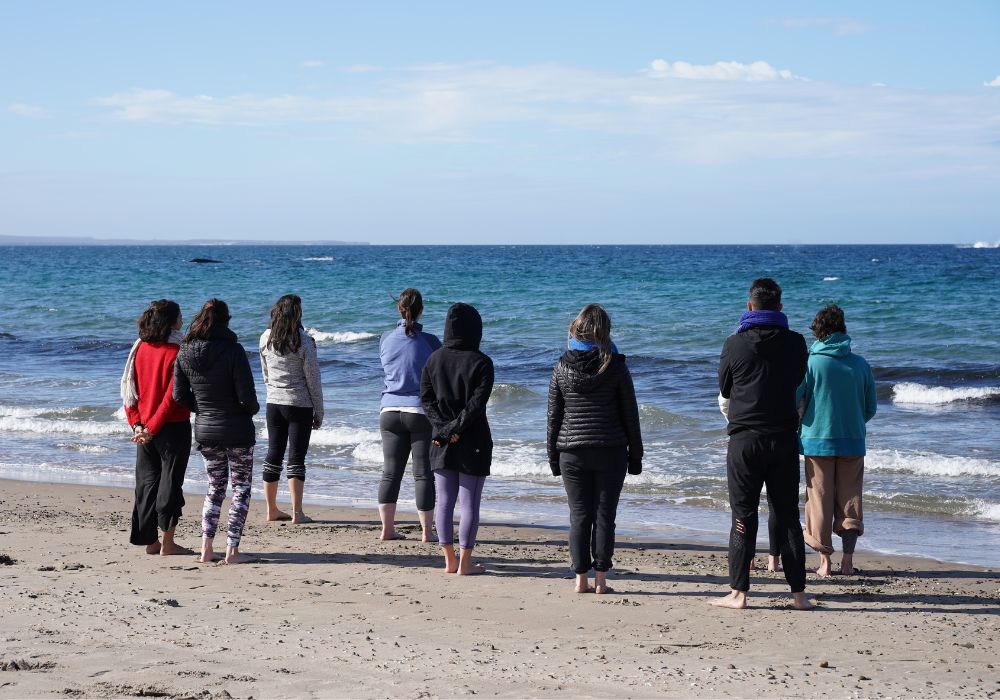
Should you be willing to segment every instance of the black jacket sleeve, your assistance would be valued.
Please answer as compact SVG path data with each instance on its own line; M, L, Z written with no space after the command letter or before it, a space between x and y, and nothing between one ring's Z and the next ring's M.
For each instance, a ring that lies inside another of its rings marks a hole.
M432 427L432 437L440 442L444 439L446 440L448 436L442 434L447 421L438 408L437 398L428 368L429 364L425 364L421 374L420 393L421 404Z
M466 404L456 417L443 428L442 434L452 435L456 434L460 436L464 433L470 424L485 414L487 406L494 384L494 367L492 361L484 356L484 360L476 372L475 385Z
M559 465L559 454L557 448L557 440L564 416L565 410L565 400L559 385L557 377L558 364L552 374L549 385L547 415L547 454L550 468L554 476L559 476L561 472Z
M725 400L730 398L733 385L733 378L729 355L729 344L727 340L722 349L718 371L718 378L720 394Z
M257 398L253 375L249 363L246 353L242 345L237 344L233 354L233 379L238 401L247 413L253 415L259 412L260 406Z
M637 400L635 395L634 384L630 372L626 365L623 369L623 375L619 384L619 406L628 440L628 470L630 474L640 474L642 470L642 459L644 452L641 435L641 431Z
M174 378L172 394L173 399L187 408L194 413L198 414L198 409L195 397L191 387L190 380L187 374L182 367L182 363L178 357L175 361L174 366Z

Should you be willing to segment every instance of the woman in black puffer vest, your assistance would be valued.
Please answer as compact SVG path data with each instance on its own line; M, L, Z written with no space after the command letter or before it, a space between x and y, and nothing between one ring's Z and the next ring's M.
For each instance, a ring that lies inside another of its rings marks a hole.
M228 327L230 316L228 306L220 299L209 299L192 322L175 364L173 397L196 414L195 431L196 446L204 458L209 484L202 515L203 539L201 561L206 563L215 560L213 545L228 482L232 483L233 495L228 521L226 564L245 563L254 559L238 550L249 507L255 438L255 430L252 417L260 408L251 371L245 350L237 341L237 336Z
M641 474L643 452L637 403L632 379L625 360L611 341L611 322L605 310L598 304L588 304L570 325L568 348L557 364L550 380L548 399L547 451L552 475L562 475L570 507L570 550L573 569L577 573L576 592L609 593L605 574L612 567L616 511L626 473ZM588 576L590 568L595 569L595 587L590 586Z

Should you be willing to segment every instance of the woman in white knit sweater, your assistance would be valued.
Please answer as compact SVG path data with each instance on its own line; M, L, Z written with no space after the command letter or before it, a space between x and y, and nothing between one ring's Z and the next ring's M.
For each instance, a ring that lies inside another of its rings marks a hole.
M301 300L297 295L284 295L273 305L271 312L271 323L260 339L260 358L267 394L266 419L268 434L268 451L263 466L263 477L268 521L290 520L294 523L311 522L302 509L306 457L312 429L321 427L324 414L322 388L315 341L303 330ZM278 509L276 501L279 480L287 448L287 475L292 507L291 515Z

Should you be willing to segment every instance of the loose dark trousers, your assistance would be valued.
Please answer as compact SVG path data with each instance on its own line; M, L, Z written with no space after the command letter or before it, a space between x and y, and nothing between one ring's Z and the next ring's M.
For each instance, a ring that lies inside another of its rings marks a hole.
M627 470L627 453L625 448L585 448L560 452L559 465L570 508L570 527L569 544L572 566L575 573L588 573L590 569L601 572L611 570L615 543L616 513Z
M159 539L159 531L167 531L176 527L185 502L183 496L183 485L191 449L191 424L187 421L165 424L151 442L137 445L136 455L135 498L130 538L130 542L135 545L151 545Z
M727 473L732 519L729 549L729 569L732 590L749 591L749 567L755 551L758 527L758 512L762 487L766 484L775 523L773 535L781 555L785 577L793 593L805 590L805 551L803 534L799 518L799 468L798 439L796 433L760 434L747 429L730 436L727 455Z

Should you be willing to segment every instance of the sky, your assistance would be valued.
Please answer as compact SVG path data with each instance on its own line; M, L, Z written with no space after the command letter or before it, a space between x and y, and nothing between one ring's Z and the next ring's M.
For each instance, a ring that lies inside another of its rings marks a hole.
M1000 241L1000 1L782 2L431 2L43 2L8 0L0 5L0 235L162 239L345 240L387 244L546 243L904 243Z

